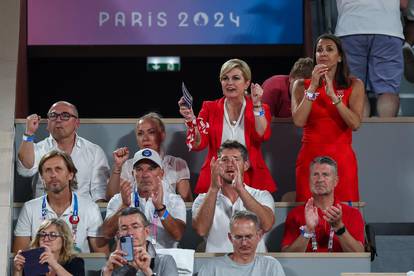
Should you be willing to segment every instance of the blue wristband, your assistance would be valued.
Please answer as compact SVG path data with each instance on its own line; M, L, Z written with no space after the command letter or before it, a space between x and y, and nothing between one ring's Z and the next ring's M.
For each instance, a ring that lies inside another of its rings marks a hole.
M168 217L169 213L167 209L165 209L165 211L163 215L160 219L161 221L164 220Z
M34 140L35 136L33 135L29 135L23 134L22 140L26 142L34 142Z

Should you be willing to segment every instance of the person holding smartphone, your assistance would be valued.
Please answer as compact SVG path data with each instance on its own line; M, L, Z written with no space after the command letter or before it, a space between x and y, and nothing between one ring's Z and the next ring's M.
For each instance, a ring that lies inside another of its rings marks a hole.
M137 208L133 207L129 207L124 209L120 212L118 222L117 245L116 250L110 254L110 256L102 271L103 276L117 275L120 271L135 270L136 275L143 275L147 276L154 275L161 276L165 275L178 276L178 270L173 257L169 255L157 254L153 245L147 239L150 233L150 224L145 215ZM133 244L128 245L129 241ZM120 246L122 242L124 245ZM132 250L128 249L132 247Z
M35 268L31 267L30 269L42 269L41 265L47 265L49 272L59 276L74 275L81 276L85 275L84 262L83 258L76 257L74 250L72 234L67 224L63 220L55 218L44 220L40 226L30 246L31 249L40 248L45 248L38 258L39 265ZM25 256L30 256L20 249L14 259L14 276L18 276L25 275L23 267L31 260L26 260Z

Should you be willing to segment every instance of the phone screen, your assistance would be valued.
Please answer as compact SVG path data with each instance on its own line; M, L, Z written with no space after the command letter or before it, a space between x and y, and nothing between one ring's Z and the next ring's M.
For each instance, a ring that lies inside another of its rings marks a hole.
M131 236L121 236L120 239L121 250L127 254L127 255L123 257L128 261L133 261L134 257L133 252L133 241Z

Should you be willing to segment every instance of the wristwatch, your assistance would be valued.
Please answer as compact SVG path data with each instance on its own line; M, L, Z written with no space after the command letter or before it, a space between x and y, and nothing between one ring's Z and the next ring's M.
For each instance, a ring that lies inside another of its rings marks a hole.
M303 225L299 228L300 230L300 232L303 237L307 239L309 239L313 237L314 235L314 233L312 232L307 232L307 230L305 225Z
M335 234L338 236L340 236L344 234L346 230L346 227L344 226L335 231Z

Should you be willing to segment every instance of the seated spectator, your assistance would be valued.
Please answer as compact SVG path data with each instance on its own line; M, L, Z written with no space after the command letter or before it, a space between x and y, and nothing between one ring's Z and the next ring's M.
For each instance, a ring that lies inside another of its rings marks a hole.
M268 232L272 227L275 221L274 206L275 204L272 195L267 191L255 189L245 184L243 177L244 173L249 167L249 163L247 150L243 145L236 141L226 141L221 146L218 152L218 159L213 158L211 162L211 184L207 193L201 194L196 198L192 206L193 222L193 226L198 234L206 239L206 252L231 252L232 246L226 235L229 230L229 225L230 219L234 212L241 210L248 210L255 213L259 217L263 231ZM258 252L266 252L264 240L260 240L257 249Z
M51 133L49 137L37 143L34 143L35 135L40 123L40 115L34 114L27 117L26 128L18 153L17 166L17 170L19 174L25 177L33 177L33 186L35 198L41 196L45 193L44 188L38 175L38 167L40 159L47 153L55 149L65 152L70 155L75 165L79 172L77 176L79 188L77 192L80 195L87 195L94 201L105 201L106 197L106 188L109 175L109 166L105 155L102 149L97 145L77 135L76 131L80 123L77 108L72 104L64 101L60 101L52 105L48 113L48 121L47 130Z
M169 192L164 192L162 161L158 153L152 149L144 148L135 154L133 160L133 173L136 185L132 185L128 180L122 180L120 185L122 190L110 200L107 207L106 217L103 226L103 232L106 238L110 239L114 237L118 228L118 221L121 211L131 206L140 209L151 223L151 242L157 248L171 248L176 247L184 232L186 223L186 209L185 204L180 196Z
M45 186L46 194L25 203L20 213L14 232L13 252L28 248L31 239L36 237L36 233L39 226L45 219L59 218L63 220L70 226L73 236L75 249L80 252L97 252L110 253L105 239L100 234L99 229L102 224L102 219L100 211L97 205L87 197L81 196L74 192L77 188L77 180L76 176L77 170L72 160L69 155L61 151L53 150L43 156L39 163L39 172Z
M30 248L32 249L42 247L46 249L40 256L39 263L43 264L47 263L49 267L49 273L55 273L50 275L72 275L81 276L85 275L84 260L76 256L73 250L73 239L71 231L67 224L62 219L52 218L43 221L36 233L34 240L31 241ZM24 256L22 254L22 250L19 250L14 259L14 276L18 276L25 275L23 268L26 261Z
M256 249L260 240L262 239L262 232L259 219L254 213L247 211L237 211L232 217L230 223L228 237L233 247L233 253L211 259L206 265L202 266L197 276L227 276L231 275L246 276L260 276L264 275L269 276L284 276L285 274L281 265L275 258L268 256L256 255Z
M322 156L314 159L310 166L310 188L313 196L307 201L306 205L299 206L295 208L289 213L285 223L284 236L282 242L282 252L288 252L364 252L364 222L358 209L349 206L336 201L334 195L334 189L338 182L337 166L335 161L329 157Z
M147 239L149 238L151 229L150 224L145 215L137 208L129 207L124 209L119 213L117 225L118 229L117 249L111 254L106 264L102 270L102 276L119 275L144 275L171 276L178 275L178 272L176 264L172 256L168 255L157 254L153 245ZM123 257L127 254L121 250L119 238L124 236L133 236L133 261L128 263L128 261ZM127 274L126 271L132 271L134 272L131 274Z
M377 94L376 109L378 116L383 117L396 117L399 109L399 92L403 71L403 57L401 48L403 44L404 38L400 15L400 5L407 0L378 0L374 1L358 0L336 0L338 12L338 18L336 26L335 35L340 37L342 44L349 66L351 74L362 80L365 84L366 90ZM370 112L370 107L367 96L365 99L364 116L369 116Z
M165 126L158 114L154 113L149 113L138 119L136 126L136 135L137 143L139 148L149 148L157 152L162 157L162 165L164 172L164 177L165 191L179 194L184 200L189 202L193 201L192 194L189 181L190 177L190 173L186 161L180 158L164 154L162 148L162 144L166 136ZM132 173L133 169L133 159L129 159L129 152L128 148L124 147L116 150L113 154L114 162L114 166L108 185L107 193L110 199L114 194L119 193L120 181L121 178L129 180L132 184L135 181Z
M267 79L262 85L263 91L262 102L270 106L270 111L273 117L279 117L286 118L292 116L291 107L291 93L294 82L298 79L307 79L311 77L313 68L313 62L311 58L307 57L308 58L300 58L296 61L291 70L289 75L275 75Z

